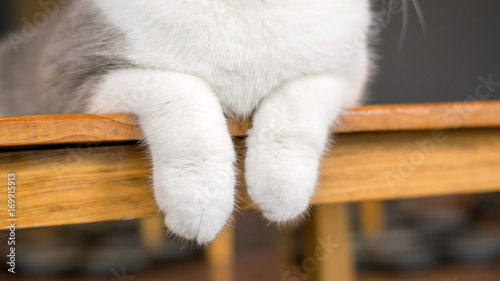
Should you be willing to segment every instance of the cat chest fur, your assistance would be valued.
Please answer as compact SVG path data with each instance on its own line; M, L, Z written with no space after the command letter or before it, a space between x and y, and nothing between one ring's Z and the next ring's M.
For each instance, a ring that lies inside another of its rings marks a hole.
M143 67L188 73L203 78L212 88L218 96L225 112L241 116L248 116L263 98L286 81L302 75L325 72L342 71L349 71L349 61L342 52L342 44L352 44L358 32L362 32L368 24L366 15L368 11L364 1L327 1L249 1L243 4L238 1L169 1L168 5L163 1L151 0L135 1L126 5L113 0L95 1L110 21L124 32L127 40L126 57L135 64Z

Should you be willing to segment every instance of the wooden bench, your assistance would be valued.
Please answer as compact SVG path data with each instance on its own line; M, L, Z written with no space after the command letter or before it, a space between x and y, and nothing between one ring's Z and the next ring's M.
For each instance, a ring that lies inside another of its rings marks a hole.
M500 101L482 102L376 106L366 106L347 111L332 131L337 132L333 149L326 155L321 168L321 177L317 192L311 203L315 206L312 224L313 238L330 239L340 246L327 257L319 261L319 268L314 273L317 280L356 280L349 236L347 211L344 202L374 202L382 200L455 194L500 192ZM136 142L141 139L141 133L132 116L121 114L103 115L67 115L0 118L0 175L6 184L8 173L16 173L16 214L18 228L27 228L142 218L157 216L159 212L152 198L149 163L144 151ZM208 255L214 270L213 280L231 280L230 265L232 257L232 234L228 232L212 245ZM242 147L248 125L231 121L228 125L238 148ZM0 203L0 220L5 222L9 219L7 209L7 189L3 188ZM364 208L368 223L378 220L369 217L380 212L377 203L367 203ZM245 207L253 208L244 195L242 203Z

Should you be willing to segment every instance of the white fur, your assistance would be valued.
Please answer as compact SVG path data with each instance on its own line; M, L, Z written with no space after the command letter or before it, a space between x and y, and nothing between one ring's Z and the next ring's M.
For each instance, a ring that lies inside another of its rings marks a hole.
M358 37L362 35L370 21L368 0L247 0L243 1L229 0L95 0L96 4L107 14L109 19L125 32L130 45L128 58L150 68L174 71L195 75L207 81L218 96L225 111L241 116L249 116L261 100L284 81L307 74L333 71L337 72L358 71L352 68L343 48L346 44L363 48L363 44L358 45Z
M264 100L253 118L253 128L249 133L247 144L248 149L246 161L246 181L248 185L248 192L253 201L261 208L265 217L272 221L281 222L294 219L306 210L310 198L316 185L319 160L328 140L329 127L338 115L345 103L345 97L353 91L353 82L340 75L326 74L321 74L295 79L286 83L268 98Z
M119 71L109 74L89 107L89 112L97 113L123 111L137 114L153 155L155 193L158 203L167 216L166 222L170 229L182 236L204 242L211 240L224 224L232 211L234 176L232 165L234 154L222 113L248 118L256 109L253 131L249 132L246 179L251 197L269 220L283 221L295 218L305 210L316 183L319 160L327 141L329 127L342 109L358 100L364 87L368 66L368 57L364 35L370 21L368 0L169 0L93 0L110 21L124 32L128 44L125 55L144 70ZM216 184L212 176L222 171L228 180L221 184ZM132 92L146 92L139 98L122 98ZM157 78L159 87L149 87L150 74ZM345 46L354 47L355 51L346 55ZM212 191L205 195L207 188Z
M151 151L153 163L154 192L157 203L166 215L165 222L172 232L189 239L195 239L200 243L206 243L214 239L218 232L223 228L233 211L235 175L233 166L235 155L225 119L219 103L215 95L206 84L199 78L184 74L162 71L132 70L115 71L108 75L98 91L100 97L90 106L89 113L99 113L117 110L136 114Z

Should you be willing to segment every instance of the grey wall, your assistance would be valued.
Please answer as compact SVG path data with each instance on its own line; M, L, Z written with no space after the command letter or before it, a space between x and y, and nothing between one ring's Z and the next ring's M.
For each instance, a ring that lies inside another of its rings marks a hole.
M10 7L12 2L10 1L12 0L0 0L0 36L2 36L6 34L11 28L10 22L11 23L12 22L11 17L11 11Z
M427 37L422 34L419 21L414 9L410 13L410 23L406 38L401 53L397 54L397 48L402 22L402 15L396 15L382 34L383 42L377 48L380 55L378 74L372 87L369 102L374 103L404 103L450 101L460 101L473 94L478 84L477 76L481 75L486 77L491 73L494 81L500 82L500 1L494 0L420 0L427 24ZM500 87L489 97L493 99L500 99Z

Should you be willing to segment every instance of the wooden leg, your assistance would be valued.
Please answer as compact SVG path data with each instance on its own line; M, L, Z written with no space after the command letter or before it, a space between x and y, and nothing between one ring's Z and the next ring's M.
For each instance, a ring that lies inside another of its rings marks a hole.
M375 236L379 234L384 230L385 226L384 201L370 201L361 203L360 208L360 220L361 224L360 227L362 233L368 236Z
M316 262L318 267L315 273L315 280L320 281L352 281L356 280L353 250L351 242L349 222L348 208L347 204L332 204L328 205L320 205L315 207L313 217L314 218L312 230L314 234L314 243L310 243L310 246L315 248L307 250L309 257L304 260L302 267L306 270Z
M154 256L161 255L162 248L160 247L163 242L165 238L165 235L163 219L158 216L150 217L139 220L139 227L141 242L146 248L149 254Z
M208 247L207 256L210 272L210 281L233 281L234 279L233 265L234 255L234 229L227 229L222 232L212 244Z

